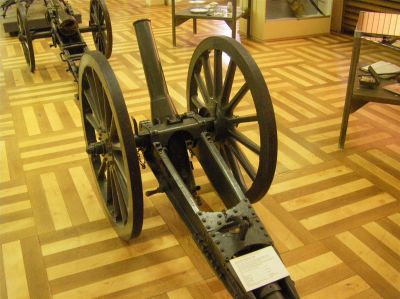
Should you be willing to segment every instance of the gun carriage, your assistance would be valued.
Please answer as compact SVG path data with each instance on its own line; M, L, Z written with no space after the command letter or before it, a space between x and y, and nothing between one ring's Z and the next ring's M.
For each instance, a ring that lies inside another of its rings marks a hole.
M157 179L160 187L146 192L147 197L164 191L191 232L195 241L220 279L235 298L298 298L293 282L288 276L250 291L244 289L230 263L232 259L274 245L251 204L260 200L269 189L275 172L277 152L277 135L273 108L267 87L260 71L253 59L239 43L229 37L210 37L201 42L194 52L189 67L187 83L187 112L179 115L169 94L151 29L149 20L138 20L134 24L150 97L151 119L138 123L129 116L122 93L115 76L105 58L97 52L91 52L83 56L79 71L79 96L84 130L90 164L94 174L105 212L120 238L127 240L139 236L143 221L143 196L140 165L144 166L143 156ZM222 201L220 210L214 210L204 201L199 205L201 191L195 180L194 164L200 165ZM249 128L259 133L254 138L246 134Z
M110 17L104 0L90 0L90 13L89 26L85 27L79 27L72 8L70 4L64 0L43 0L46 7L46 19L50 26L50 29L30 29L27 17L29 7L34 0L27 1L17 1L17 22L19 30L19 39L21 43L26 61L30 68L31 73L35 71L35 59L33 45L33 40L41 38L52 38L52 44L49 46L60 47L60 58L68 64L68 69L73 75L75 80L78 82L79 62L83 54L89 50L81 34L87 32L91 32L93 37L96 49L109 58L112 52L112 30Z

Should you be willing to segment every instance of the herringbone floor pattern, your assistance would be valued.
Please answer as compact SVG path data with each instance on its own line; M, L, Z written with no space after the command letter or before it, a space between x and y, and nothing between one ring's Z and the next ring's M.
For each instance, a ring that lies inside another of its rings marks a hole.
M171 298L230 298L228 294L211 270L164 194L145 199L145 214L144 229L140 237L127 244L119 240L105 217L97 200L97 192L85 152L79 109L74 99L77 88L70 74L65 72L66 65L59 59L58 50L48 48L49 40L34 40L37 69L33 75L28 71L18 39L0 33L0 298ZM251 53L262 70L271 94L278 123L279 151L277 172L268 196L254 206L267 227L281 253L302 298L400 298L400 132L400 106L370 104L351 116L345 151L340 151L337 146L352 45L350 36L324 35L283 41L259 43L242 38L241 42ZM220 22L199 22L199 34L193 36L190 23L179 26L177 33L177 48L172 48L170 10L168 6L144 7L143 1L107 0L113 23L114 47L110 61L123 90L129 112L138 120L149 119L149 105L147 91L132 22L140 18L151 18L170 93L181 113L186 110L185 87L188 64L194 48L204 37L215 34L230 34L229 28ZM156 181L148 169L141 173L145 190L156 187ZM87 23L89 1L75 1L71 4L83 14L83 23ZM378 53L371 49L366 58L376 61ZM93 48L91 36L87 33L85 40ZM397 58L389 54L384 58L391 61ZM199 182L207 182L206 177L198 177Z

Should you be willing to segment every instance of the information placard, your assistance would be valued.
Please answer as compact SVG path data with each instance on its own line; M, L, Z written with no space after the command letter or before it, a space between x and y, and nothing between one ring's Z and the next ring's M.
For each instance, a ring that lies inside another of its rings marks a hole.
M289 276L289 274L283 263L273 247L269 246L264 248L230 260L232 266L239 278L243 286L247 292L255 289L283 278Z

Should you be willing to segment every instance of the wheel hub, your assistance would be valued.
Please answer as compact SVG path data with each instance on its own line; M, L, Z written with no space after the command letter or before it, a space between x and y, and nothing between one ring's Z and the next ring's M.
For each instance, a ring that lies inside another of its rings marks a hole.
M103 155L107 153L107 149L106 142L102 141L98 141L100 142L95 142L88 145L86 151L88 154L93 155Z

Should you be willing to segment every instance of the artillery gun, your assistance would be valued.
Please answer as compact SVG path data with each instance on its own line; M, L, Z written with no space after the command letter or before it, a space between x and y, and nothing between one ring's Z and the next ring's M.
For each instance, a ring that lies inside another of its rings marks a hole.
M138 123L128 115L122 92L111 68L104 56L97 52L89 52L82 57L79 72L79 98L87 152L105 212L121 239L129 240L141 234L143 220L143 195L140 168L142 155L157 179L160 187L146 192L147 196L164 192L192 234L193 238L218 276L232 295L236 298L290 299L299 298L292 281L288 275L252 288L246 288L232 265L235 259L258 253L265 249L272 249L279 260L273 242L251 204L260 200L268 191L274 175L277 159L277 132L271 98L260 70L248 52L236 41L227 37L210 37L202 41L195 50L190 62L187 81L187 112L179 115L169 95L149 20L138 20L134 24L150 97L151 119ZM211 205L203 201L199 205L200 187L196 184L195 175L199 170L193 168L199 164L221 199L220 210L211 209ZM254 136L249 134L250 129L258 133Z
M90 11L89 26L80 28L77 21L74 17L74 13L72 8L66 0L43 0L46 7L46 19L50 26L50 29L30 29L27 17L28 10L33 0L16 1L17 9L17 22L19 30L18 36L21 43L26 61L30 68L31 73L35 71L35 59L33 45L33 40L41 38L52 38L52 44L49 46L60 47L60 58L68 64L68 69L73 75L76 82L78 79L79 66L78 64L83 54L89 50L81 34L87 32L91 32L93 37L96 49L100 51L107 58L111 57L112 49L112 30L110 17L104 0L90 0Z

